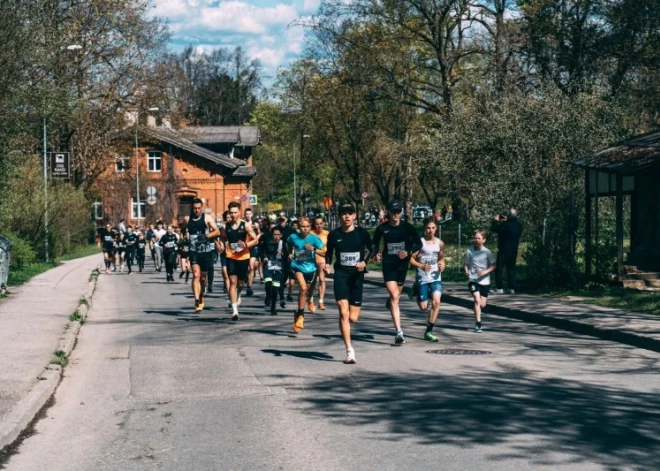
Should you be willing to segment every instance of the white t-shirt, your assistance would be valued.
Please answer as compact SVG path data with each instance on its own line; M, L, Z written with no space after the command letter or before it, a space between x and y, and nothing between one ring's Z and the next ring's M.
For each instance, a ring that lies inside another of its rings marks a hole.
M154 236L156 240L156 243L160 241L161 237L166 234L167 231L164 229L156 229L152 232L154 232Z
M484 270L495 263L495 258L492 252L484 246L479 250L478 250L473 246L466 251L464 263L468 266L470 272L469 279L471 282L475 282L481 285L490 285L490 274L485 275L480 277L477 275L477 271Z
M435 238L431 241L428 241L424 238L422 238L422 247L419 251L417 261L423 264L430 264L433 268L428 272L421 268L417 268L417 281L422 284L431 283L437 281L441 281L441 273L438 265L441 249L441 243L440 239Z

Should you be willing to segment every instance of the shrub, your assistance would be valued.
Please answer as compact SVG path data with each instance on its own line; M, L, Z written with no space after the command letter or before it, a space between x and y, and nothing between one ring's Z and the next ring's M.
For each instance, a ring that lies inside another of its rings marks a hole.
M10 269L18 269L35 262L36 260L36 254L29 242L22 239L13 233L9 232L2 235L10 240L13 244L11 252L10 265Z

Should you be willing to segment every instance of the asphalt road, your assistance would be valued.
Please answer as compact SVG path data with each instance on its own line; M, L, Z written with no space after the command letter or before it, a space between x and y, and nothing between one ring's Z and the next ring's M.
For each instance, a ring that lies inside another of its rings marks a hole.
M657 373L659 354L539 326L484 315L484 334L474 334L471 311L444 305L436 330L442 341L433 345L422 340L426 316L406 299L403 320L408 343L399 347L393 345L394 334L382 289L366 285L364 312L354 334L358 365L343 365L345 353L338 331L336 306L327 300L328 311L307 316L306 327L297 337L291 331L291 309L272 317L262 308L263 289L257 284L255 298L245 298L239 323L232 322L224 295L209 294L203 314L193 315L190 288L181 282L165 284L164 274L101 275L89 314L52 406L5 466L10 470L117 470L140 469L193 470L391 470L412 469L475 470L551 469L571 470L660 469L660 380ZM488 353L456 355L437 354L431 350L468 350Z

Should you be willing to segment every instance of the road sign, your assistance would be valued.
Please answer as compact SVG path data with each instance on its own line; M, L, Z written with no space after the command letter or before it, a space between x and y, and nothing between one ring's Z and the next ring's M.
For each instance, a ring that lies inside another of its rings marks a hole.
M152 186L148 186L146 189L146 191L147 195L151 196L155 196L157 192L157 191L156 187Z
M156 204L157 200L157 199L155 196L151 195L149 195L146 200L147 204L152 205L152 206Z
M51 170L51 176L53 177L70 178L70 156L69 152L48 152Z
M258 199L257 195L250 195L249 202L250 200L250 205L254 205L253 206L258 204Z
M363 199L367 199L369 196L367 192L362 192L361 196Z
M246 195L242 195L240 198L241 201L243 202L247 202L248 200L248 196Z

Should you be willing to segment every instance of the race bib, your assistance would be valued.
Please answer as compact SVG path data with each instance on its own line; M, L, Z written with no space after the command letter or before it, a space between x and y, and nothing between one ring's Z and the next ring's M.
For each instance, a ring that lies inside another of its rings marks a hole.
M175 242L171 241L173 242L166 242L165 247L168 248L174 248L175 246Z
M135 244L135 241L128 240L126 243L127 245L131 246Z
M267 263L267 269L272 270L282 270L282 265L280 261L274 260L269 260Z
M421 257L421 263L426 265L426 264L434 266L437 266L438 261L437 257L433 256L425 256Z
M396 255L401 252L405 251L405 242L402 242L398 243L388 243L387 246L387 250L388 254L392 255Z
M105 236L104 237L105 242L112 242L113 239L112 236L107 235Z
M145 248L145 244L143 243L139 243L138 246L140 249L144 249Z
M239 244L237 243L230 243L229 245L232 252L236 253L241 251L241 248Z
M355 267L360 261L360 252L340 252L340 265L348 267Z
M296 260L302 262L310 261L314 259L314 252L305 250L306 251L297 252L296 255Z

